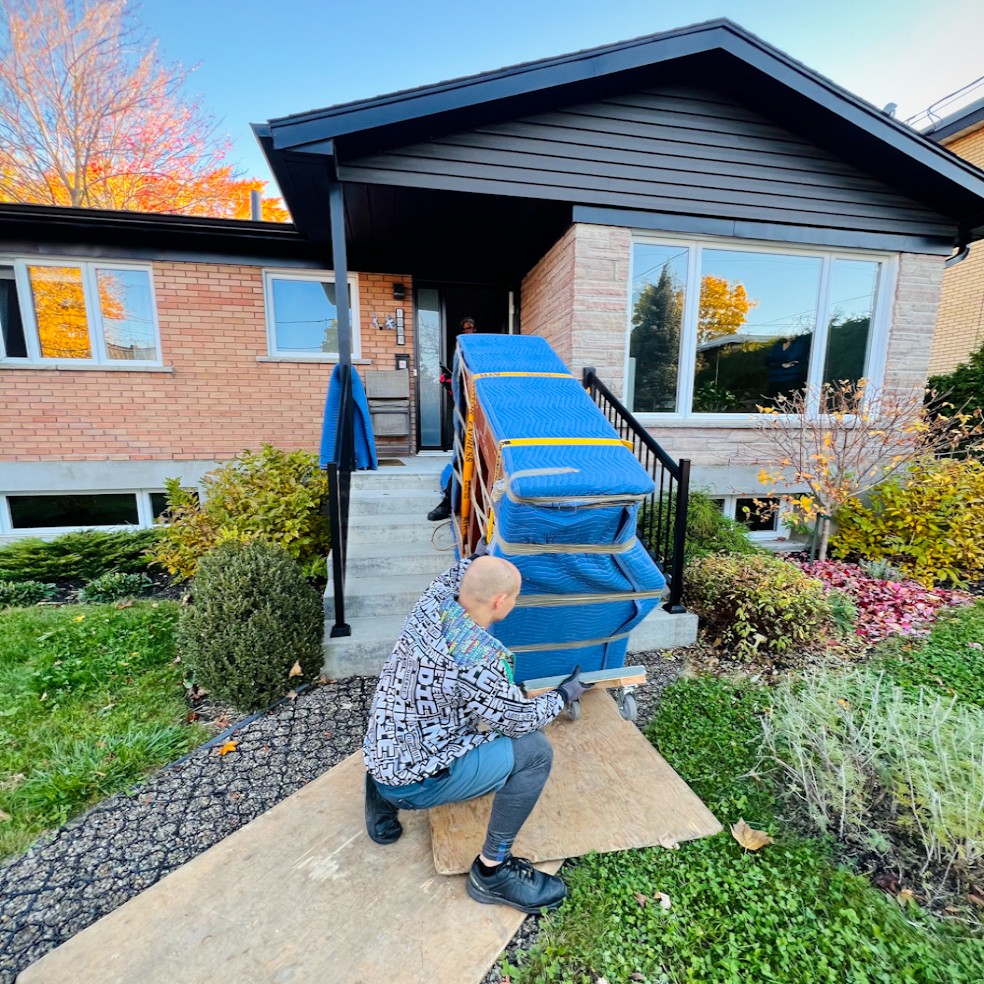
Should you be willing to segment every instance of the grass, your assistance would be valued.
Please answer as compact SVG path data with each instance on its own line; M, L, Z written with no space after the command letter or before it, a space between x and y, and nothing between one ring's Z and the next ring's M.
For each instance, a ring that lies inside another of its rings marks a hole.
M0 716L0 857L24 851L43 830L61 825L101 799L124 790L156 768L194 748L209 736L204 727L184 724L187 709L183 698L181 669L175 665L173 635L178 606L170 602L145 602L122 608L100 605L12 609L0 612L0 693L5 694Z
M776 837L776 843L756 853L745 852L727 832L668 851L658 849L586 856L568 870L569 898L562 908L542 921L539 939L520 967L505 967L515 984L543 982L637 981L652 984L737 984L747 982L822 982L948 984L984 979L984 941L961 936L960 930L934 922L914 905L906 908L833 862L828 844L785 831L780 804L767 777L754 777L760 739L758 715L768 705L768 692L749 685L741 687L708 678L680 681L668 690L648 732L672 766L678 770L726 827L740 818ZM666 911L653 899L656 892L670 896L671 906Z
M916 639L893 638L884 643L874 661L874 665L885 670L898 684L908 689L924 687L984 708L984 601L978 601L969 607L952 609L938 620L927 637Z

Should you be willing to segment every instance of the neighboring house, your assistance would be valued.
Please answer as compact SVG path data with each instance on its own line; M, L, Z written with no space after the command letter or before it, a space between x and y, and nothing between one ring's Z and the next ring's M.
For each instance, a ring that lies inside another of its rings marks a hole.
M930 374L942 374L950 372L984 344L984 247L971 246L967 257L946 270L930 366ZM980 169L984 169L984 97L921 130L927 137Z
M758 493L755 405L805 383L864 376L892 390L919 388L928 372L944 259L984 234L984 176L958 158L728 21L715 22L276 120L255 127L297 227L0 206L0 313L5 349L0 361L0 534L22 533L48 493L136 496L138 520L149 521L164 477L178 474L190 484L217 461L266 440L284 447L316 447L332 353L321 353L324 331L293 331L328 315L293 310L315 302L302 286L338 275L358 284L353 359L359 369L392 367L405 355L414 376L414 447L425 451L446 445L449 422L437 375L450 359L459 322L470 314L484 331L517 331L544 336L575 373L590 365L624 399L672 456L693 459L693 484L708 488L731 513ZM68 284L85 295L83 329L77 302L66 321L70 359L37 326L37 291Z
M324 269L323 253L287 225L34 206L0 205L0 537L53 533L86 526L149 525L164 507L164 478L179 477L190 486L219 462L266 441L284 448L318 448L326 388L337 353L333 352L334 277ZM395 314L394 285L410 284L398 275L351 275L356 364L393 368L396 352L413 352L412 323L399 347L394 332L374 329L371 323Z

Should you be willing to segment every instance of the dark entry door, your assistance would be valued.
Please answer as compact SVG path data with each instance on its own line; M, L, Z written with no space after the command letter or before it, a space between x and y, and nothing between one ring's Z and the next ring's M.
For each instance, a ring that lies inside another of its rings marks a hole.
M507 333L510 329L512 306L512 292L504 288L450 285L418 285L416 292L416 362L418 369L417 382L418 446L420 450L445 450L450 449L453 425L450 402L442 390L439 380L442 366L451 368L457 338L462 319L473 318L480 333Z

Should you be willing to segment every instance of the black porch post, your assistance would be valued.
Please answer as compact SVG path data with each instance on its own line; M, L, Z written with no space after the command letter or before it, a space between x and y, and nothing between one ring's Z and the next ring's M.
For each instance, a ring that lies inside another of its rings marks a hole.
M338 327L339 363L346 366L351 366L352 337L348 290L348 273L345 231L345 217L343 187L338 175L336 159L332 156L328 159L329 177L329 201L331 244L336 290L336 304Z

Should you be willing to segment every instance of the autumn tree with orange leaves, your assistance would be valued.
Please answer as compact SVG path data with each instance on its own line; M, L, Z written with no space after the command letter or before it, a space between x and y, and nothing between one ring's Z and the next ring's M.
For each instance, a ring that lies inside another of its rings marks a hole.
M225 161L228 147L201 106L182 95L188 72L161 62L156 48L129 19L125 0L4 0L0 33L0 201L236 218L250 218L250 191L263 189L264 181L239 178ZM288 215L279 199L264 200L262 218L271 221L287 221Z

